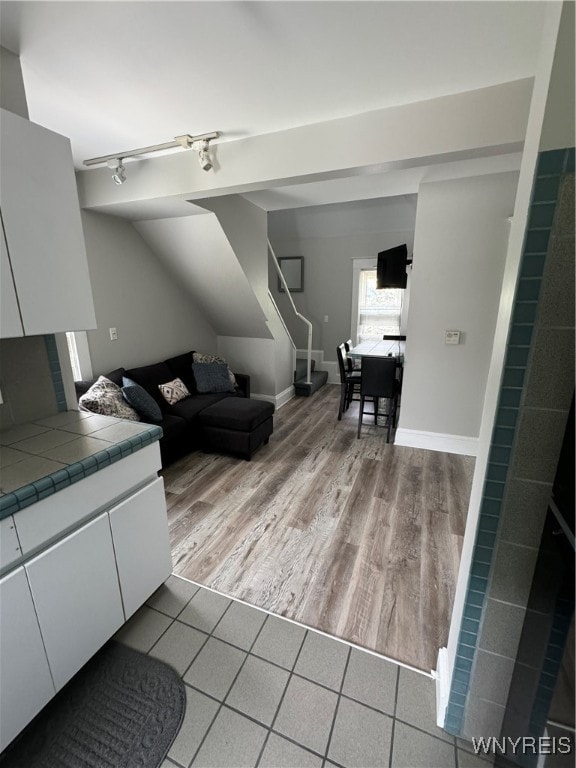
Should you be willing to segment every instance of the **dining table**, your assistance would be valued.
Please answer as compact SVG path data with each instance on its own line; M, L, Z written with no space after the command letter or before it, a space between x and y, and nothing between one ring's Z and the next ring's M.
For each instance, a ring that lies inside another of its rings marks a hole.
M363 357L395 357L400 365L404 363L405 342L396 340L366 340L349 349L348 356L351 358L357 360Z

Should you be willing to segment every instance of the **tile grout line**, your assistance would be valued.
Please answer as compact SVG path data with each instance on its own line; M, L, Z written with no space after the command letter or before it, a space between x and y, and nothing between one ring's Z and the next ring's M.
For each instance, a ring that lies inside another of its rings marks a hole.
M270 660L253 653L253 649L271 614L265 612L266 616L248 650L215 636L214 633L234 603L244 603L228 597L229 603L212 629L209 633L178 619L202 588L201 585L187 601L175 618L146 603L146 607L170 619L170 623L154 643L148 654L152 651L160 640L176 622L207 636L181 677L185 686L205 696L219 705L217 710L194 756L195 759L222 707L226 708L247 719L268 732L257 760L259 764L271 733L283 738L309 753L321 758L326 763L341 699L345 698L383 716L390 717L389 713L372 706L343 693L343 688L351 656L352 646L348 646L348 655L338 691L295 671L301 653L309 633L306 629L293 665L288 669ZM274 724L277 718L289 684L292 677L297 677L332 693L337 693L338 699L324 757L314 750L299 743L289 736L274 729ZM249 657L249 655L285 672L289 671L289 676L272 722L268 725L227 703L226 700ZM183 679L203 648L211 637L245 654L243 661L222 701ZM397 665L397 670L393 720L391 737L390 760L393 752L394 732L396 720L442 743L451 743L411 723L396 717L399 690L401 665ZM452 743L457 750L456 740ZM169 760L179 765L173 758ZM317 634L312 630L312 634Z
M268 742L270 733L273 729L288 689L293 676L293 672L300 656L305 642L309 632L306 629L292 666L289 671L289 676L287 680L275 713L270 725L268 733L265 739L256 762L255 768L259 766L266 746Z
M204 631L190 625L185 622L179 621L179 623L206 634L206 638L180 677L184 685L187 685L184 677L188 672L195 661L199 654L206 645L211 637L213 632L216 628L233 603L231 600L209 634ZM199 592L201 588L199 587L193 595L189 599L184 606L166 629L154 644L150 650L152 650L160 639L177 620L182 613L188 606ZM193 755L194 760L198 751L204 742L222 706L222 702L219 702L220 705L217 710L205 733L197 751ZM147 606L152 610L157 610L151 606ZM156 611L162 615L166 615L160 611ZM191 762L184 768L189 768Z
M197 582L189 578L173 572L171 575L183 581L193 584L199 588L221 596L227 599L232 600L255 610L269 615L296 626L302 629L335 641L346 646L366 653L369 655L396 665L398 667L407 669L429 679L434 679L431 673L417 667L404 661L387 656L373 649L359 645L338 636L330 634L322 629L304 624L295 619L290 618L279 614L269 609L252 604L241 598L233 596Z
M323 765L325 765L328 758L329 749L331 743L339 708L341 700L343 687L349 664L351 655L351 648L349 648L340 684L338 692L338 696L332 720L331 728L330 729L327 743L325 748L324 755Z
M188 768L192 765L199 753L213 727L215 722L223 707L226 699L234 685L248 658L251 650L258 638L263 628L267 622L267 617L262 623L252 642L248 651L244 651L245 657L235 675L216 711L214 716L204 735L189 764ZM213 637L213 633L222 620L225 614L227 613L234 601L230 598L230 603L225 610L220 618L216 623L208 639ZM190 665L185 674L189 671ZM220 638L213 638L217 640Z
M389 755L388 765L391 766L392 765L392 761L394 742L396 719L397 707L399 692L400 672L400 668L398 668L397 673L395 691L394 703L392 720L392 724Z

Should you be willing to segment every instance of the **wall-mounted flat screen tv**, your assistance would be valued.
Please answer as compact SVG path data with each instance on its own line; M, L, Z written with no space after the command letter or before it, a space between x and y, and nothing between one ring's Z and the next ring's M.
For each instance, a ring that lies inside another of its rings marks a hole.
M378 253L377 268L377 289L388 288L406 288L407 282L407 275L406 271L407 261L407 245L403 244L387 250Z

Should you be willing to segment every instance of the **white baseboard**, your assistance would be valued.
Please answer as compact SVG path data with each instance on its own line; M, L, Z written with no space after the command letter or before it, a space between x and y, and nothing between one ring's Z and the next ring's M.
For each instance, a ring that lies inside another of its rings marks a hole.
M448 653L447 648L441 648L438 654L437 665L437 669L433 676L436 682L436 722L438 727L444 728L445 719L449 696L448 681Z
M394 443L398 445L472 456L476 456L478 449L478 438L465 436L415 430L401 428L399 427L396 432Z
M251 393L251 398L273 403L277 409L284 405L293 398L295 397L294 385L291 385L280 393L274 396L256 393Z
M317 365L323 365L324 357L324 350L317 350L311 349L311 357L315 361ZM296 349L296 358L307 358L307 350L303 349Z

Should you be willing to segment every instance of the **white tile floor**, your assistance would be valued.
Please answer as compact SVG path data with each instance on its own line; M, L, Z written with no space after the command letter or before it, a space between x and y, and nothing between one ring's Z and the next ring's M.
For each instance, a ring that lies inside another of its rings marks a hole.
M187 709L184 722L161 768L217 767L302 768L340 767L345 768L486 768L487 762L469 753L435 725L435 689L433 679L259 610L227 598L173 575L116 635L118 640L170 663L183 678L186 687Z

